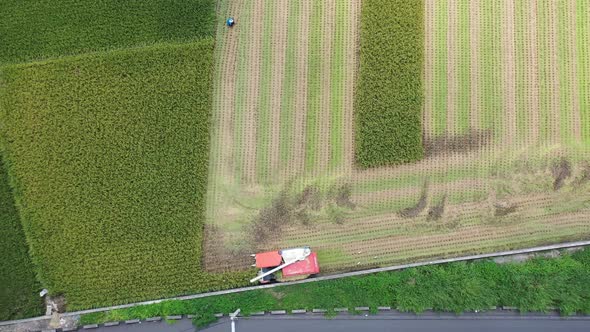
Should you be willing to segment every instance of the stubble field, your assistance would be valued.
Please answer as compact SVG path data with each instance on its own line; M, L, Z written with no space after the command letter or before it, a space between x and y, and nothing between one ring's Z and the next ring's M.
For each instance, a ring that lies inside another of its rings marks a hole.
M237 24L232 30L218 25L216 85L214 95L214 116L207 213L205 264L207 269L238 269L249 265L248 252L309 244L319 252L323 271L337 271L557 242L590 236L590 202L588 197L590 125L588 121L589 27L588 5L582 1L509 1L425 0L423 10L424 48L422 121L424 160L408 164L363 170L355 164L353 116L355 81L359 71L359 38L362 46L361 19L376 2L330 0L297 2L260 0L220 2L221 15L236 17Z

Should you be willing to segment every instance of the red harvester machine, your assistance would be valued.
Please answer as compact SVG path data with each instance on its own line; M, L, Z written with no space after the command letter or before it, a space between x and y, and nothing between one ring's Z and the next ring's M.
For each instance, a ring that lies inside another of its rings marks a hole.
M310 247L300 247L302 248L283 249L283 250L260 253L254 255L256 262L255 266L260 269L257 276L249 281L253 283L257 281L261 283L267 283L279 280L286 280L296 278L305 278L320 272L319 265L316 253L311 251ZM282 273L279 277L277 272Z

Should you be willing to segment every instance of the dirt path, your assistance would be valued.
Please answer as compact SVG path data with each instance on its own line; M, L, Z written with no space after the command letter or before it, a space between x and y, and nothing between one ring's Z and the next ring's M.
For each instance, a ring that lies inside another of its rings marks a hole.
M270 118L270 140L268 154L269 152L269 166L270 174L274 177L278 175L280 158L280 140L288 137L281 137L280 129L281 105L283 84L285 72L285 66L287 42L287 32L289 16L289 0L272 0L276 2L274 6L275 11L273 21L281 23L274 24L272 40L271 53L273 55L272 62L271 97Z
M307 98L308 90L308 71L309 41L311 14L311 1L300 1L300 21L297 45L297 81L295 101L294 120L292 147L292 159L289 176L291 176L303 173L305 164L306 123L306 115L308 104Z
M256 152L259 99L259 91L261 76L262 48L264 8L264 0L250 0L254 2L251 14L251 22L243 22L250 25L250 29L249 39L250 43L247 57L248 65L246 97L246 102L242 125L243 141L242 152L243 150L242 167L243 183L252 184L256 183L256 176L257 172L256 165L256 161L257 157Z
M213 110L213 135L214 135L212 147L215 151L212 157L218 175L231 179L233 178L233 148L234 125L233 121L235 105L236 81L237 73L236 69L238 53L238 37L240 33L241 26L237 26L233 29L228 29L221 27L217 34L217 39L223 39L223 43L219 42L217 46L221 48L215 51L220 60L217 65ZM244 0L231 1L227 9L226 15L230 13L237 19L240 19L240 14Z
M452 135L456 134L457 122L457 107L459 88L459 79L458 75L459 69L459 42L460 38L459 33L459 13L458 0L448 0L448 15L447 52L448 56L447 61L447 105L446 128L447 134Z
M576 142L580 143L582 141L581 128L581 122L580 89L578 75L577 61L578 57L576 29L576 5L575 1L566 1L567 19L567 31L566 35L568 39L565 43L569 49L569 55L567 72L570 85L570 94L571 100L570 104L572 107L571 112L572 116L571 120L572 124L571 128L573 136Z
M516 54L515 35L516 31L515 26L515 7L514 0L504 0L502 8L502 71L503 91L504 125L504 144L511 145L515 140L517 130L516 111Z
M347 31L345 35L347 48L345 54L346 58L345 79L346 81L344 91L344 121L343 125L344 143L344 174L351 175L354 168L354 100L356 73L358 69L358 57L359 33L361 0L350 0L349 2Z
M480 129L480 109L479 105L480 101L479 86L481 79L480 69L481 57L480 53L481 47L482 26L481 15L481 1L485 0L471 0L470 3L470 80L471 84L470 91L471 98L470 105L470 125L472 129Z
M221 187L225 184L232 185L235 178L233 171L234 167L234 120L236 81L236 71L238 48L238 41L240 33L240 27L236 25L235 29L226 29L221 22L218 26L216 37L218 41L215 51L215 55L218 60L215 67L211 133L211 151L209 172L210 172L207 194L207 220L212 221L219 202L223 200ZM232 15L239 20L243 4L243 0L226 2L219 7L221 17Z
M320 109L318 116L318 123L317 154L316 159L317 163L314 168L315 174L321 174L327 170L330 161L331 153L330 134L331 112L332 102L331 98L332 94L331 74L332 56L335 27L335 22L336 0L323 0L323 5L322 44L321 57L322 55L321 74L321 93Z
M434 37L436 36L435 27L435 14L436 0L424 0L424 22L425 26L424 39L424 92L423 119L423 129L424 135L430 135L434 132L433 120L434 112L433 108L434 92L434 66L435 56Z
M540 133L540 100L539 81L540 77L539 58L539 50L537 24L538 18L538 12L537 1L529 1L525 7L527 11L525 15L527 23L525 27L526 35L525 53L523 58L527 59L528 64L525 68L526 81L527 89L526 108L529 113L527 117L530 122L528 125L529 132L527 136L528 140L527 145L535 145L539 143Z
M559 75L558 46L557 38L559 38L557 16L558 7L557 6L557 1L548 1L548 26L547 45L547 49L549 56L549 66L548 70L549 76L548 89L547 93L549 94L549 116L550 142L555 143L561 143L560 105L560 90Z

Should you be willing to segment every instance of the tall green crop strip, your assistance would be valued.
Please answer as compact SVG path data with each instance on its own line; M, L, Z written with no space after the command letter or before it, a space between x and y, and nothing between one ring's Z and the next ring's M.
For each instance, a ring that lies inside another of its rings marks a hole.
M41 315L43 311L43 302L37 292L42 288L35 277L33 266L28 253L28 248L18 213L14 201L12 192L1 156L0 157L0 252L2 256L0 260L0 320L8 320Z
M97 51L149 45L157 42L168 41L184 42L213 36L215 23L215 0L128 0L124 1L112 0L38 0L32 1L10 0L1 0L0 5L0 63L18 63Z
M2 70L3 85L0 91L0 120L4 147L11 177L15 180L16 199L28 237L32 257L38 268L41 282L54 293L66 293L69 309L113 304L219 288L221 277L206 275L201 268L201 243L208 160L213 50L214 39L206 38L197 42L181 45L163 45L7 67ZM225 276L225 287L237 286L242 280L233 282L231 277Z
M367 0L362 2L361 25L360 64L355 105L355 153L357 163L362 167L371 167L403 163L418 160L423 157L421 117L423 94L422 85L423 51L423 1L387 0Z

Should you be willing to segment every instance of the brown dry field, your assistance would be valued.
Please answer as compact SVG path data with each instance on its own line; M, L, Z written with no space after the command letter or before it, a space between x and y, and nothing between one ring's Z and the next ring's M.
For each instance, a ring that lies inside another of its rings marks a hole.
M590 237L590 206L584 199L590 192L585 176L585 161L590 160L587 150L579 149L582 139L581 96L577 68L579 41L575 35L577 11L574 1L564 0L567 21L559 17L556 2L502 0L494 4L481 0L445 0L446 15L439 13L439 0L424 0L424 85L423 130L431 150L423 160L412 164L359 171L354 164L354 83L357 72L361 1L309 0L294 3L284 0L231 1L223 16L236 16L238 24L232 29L218 26L217 72L215 92L211 166L207 218L206 261L222 260L219 269L248 265L247 252L308 244L319 252L322 266L328 271L347 270L440 257L454 256ZM310 98L317 95L320 106L314 124L318 143L310 148ZM261 243L252 241L255 224L272 228ZM345 34L344 51L335 47L338 30ZM343 67L343 82L333 82L334 69ZM263 108L264 86L269 86L269 110ZM564 49L568 57L565 68L561 65L558 49ZM309 152L316 154L314 167L305 166ZM262 75L264 63L270 63L272 75ZM313 8L323 8L319 25ZM435 131L444 115L444 133ZM314 49L314 38L321 38L321 50ZM567 159L567 165L556 169L555 162ZM559 190L553 190L558 177L563 177ZM459 40L467 28L470 34L464 42ZM574 142L562 140L569 130ZM340 50L345 56L340 60L332 55ZM268 45L262 36L271 29ZM341 140L340 151L331 145ZM287 23L265 25L268 20ZM337 130L341 124L340 137L332 137ZM443 53L448 57L442 61L436 59ZM319 82L319 90L309 90ZM340 21L337 13L347 15ZM269 124L261 125L267 115ZM571 105L566 113L562 105ZM563 81L565 71L570 79ZM443 100L444 108L435 101ZM343 109L334 109L339 102Z

